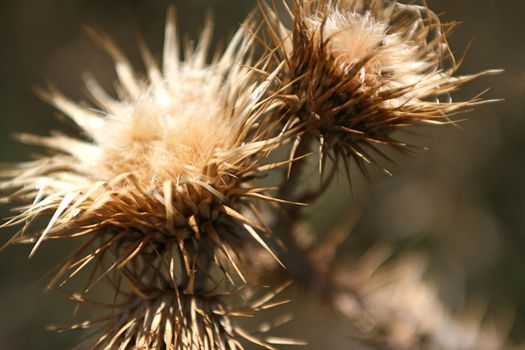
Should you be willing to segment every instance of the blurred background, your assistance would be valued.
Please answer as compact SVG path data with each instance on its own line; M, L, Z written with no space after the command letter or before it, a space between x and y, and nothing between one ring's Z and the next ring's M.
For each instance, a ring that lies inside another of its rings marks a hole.
M514 310L511 336L519 341L525 338L525 30L523 23L525 2L520 0L428 0L429 6L442 15L443 20L461 22L450 39L451 46L458 57L472 43L460 72L471 73L486 69L503 68L504 73L477 80L455 95L455 99L465 99L489 88L485 98L501 98L505 101L480 107L464 116L470 119L459 127L428 128L429 137L417 142L430 147L430 151L414 159L404 159L399 167L390 168L396 176L391 178L375 173L373 185L355 181L352 196L344 180L312 210L319 231L327 230L336 219L360 211L361 217L351 237L365 247L376 241L388 242L404 251L421 251L429 255L434 278L442 298L452 308L459 307L463 298L480 300L495 318ZM165 13L169 3L177 6L179 28L191 38L196 38L208 9L214 14L216 40L225 42L255 5L253 0L188 0L184 1L94 0L1 0L0 8L0 162L25 161L36 150L13 141L12 134L18 132L45 134L52 129L70 130L60 125L56 112L34 95L33 87L52 83L74 99L83 99L84 91L80 82L83 72L92 71L105 87L111 88L114 77L111 60L88 39L83 29L85 25L96 24L112 35L137 66L141 68L135 33L140 31L154 52L161 53ZM49 323L68 323L74 306L56 293L41 293L50 277L45 274L65 257L64 246L49 243L29 262L29 246L10 247L0 254L0 349L11 350L72 348L80 335L74 332L60 335L44 330ZM302 312L290 331L295 337L308 336L311 349L348 349L348 341L336 318L303 299L289 307ZM11 233L5 229L0 237L0 244L8 239ZM2 218L9 214L5 205L1 210Z

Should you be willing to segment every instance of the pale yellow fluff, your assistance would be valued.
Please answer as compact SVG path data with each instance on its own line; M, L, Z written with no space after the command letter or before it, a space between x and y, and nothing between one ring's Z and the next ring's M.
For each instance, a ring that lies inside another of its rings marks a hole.
M222 106L219 94L221 82L211 68L207 70L188 70L179 72L180 76L175 82L163 82L169 87L156 95L154 89L146 90L140 98L112 114L107 115L103 126L92 135L100 149L92 163L100 172L100 176L107 180L125 172L133 172L148 187L186 175L196 176L205 173L205 168L213 157L215 151L231 147L233 127L232 119L226 118L228 114L227 106Z
M429 62L421 59L420 42L415 42L403 35L404 33L392 31L388 22L374 17L370 12L358 13L336 7L327 15L325 20L317 16L306 17L306 22L313 38L324 41L328 51L336 61L336 70L341 74L346 73L362 61L366 61L359 73L359 84L364 88L384 84L383 89L411 86L424 80L428 84L428 76L423 74L428 73ZM350 89L357 88L351 85Z
M181 60L173 22L167 24L163 69L158 68L147 48L142 48L148 70L146 79L137 78L133 69L124 56L110 39L98 32L93 33L116 62L119 100L114 99L104 92L94 79L89 77L86 81L89 90L97 102L96 109L86 108L68 99L56 91L44 93L45 97L60 110L78 124L90 142L58 136L47 138L29 136L25 140L58 149L75 157L75 169L93 180L108 181L127 173L133 174L141 186L148 190L159 189L167 180L172 183L200 181L219 182L216 176L228 175L229 156L241 155L239 160L246 156L244 152L251 140L244 139L255 121L249 118L257 108L258 96L253 85L245 85L252 81L249 69L243 67L247 62L246 54L251 42L242 28L236 35L222 57L210 64L205 63L211 33L209 27L204 31L200 43L195 50L186 47L184 61ZM247 150L248 155L257 150ZM257 143L254 148L265 146Z

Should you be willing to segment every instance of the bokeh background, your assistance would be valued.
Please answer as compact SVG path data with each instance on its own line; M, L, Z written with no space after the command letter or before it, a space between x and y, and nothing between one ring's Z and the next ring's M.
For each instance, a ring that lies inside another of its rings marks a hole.
M454 52L459 55L472 43L460 72L470 73L493 68L504 68L504 73L478 80L456 95L458 99L470 97L489 88L486 98L503 98L503 102L479 107L465 116L470 120L457 127L428 129L429 137L418 141L432 148L420 157L403 161L401 165L392 169L395 175L392 179L375 173L373 186L361 181L355 181L353 197L343 180L312 212L320 230L326 229L338 218L361 212L361 219L351 235L365 246L372 241L387 241L403 250L419 250L429 254L442 297L453 307L465 296L485 301L489 313L496 316L515 309L512 338L525 339L525 27L523 21L525 2L521 0L429 0L429 5L447 21L461 21L450 40ZM84 93L80 80L83 73L90 70L106 86L111 88L114 75L110 59L88 39L83 29L85 25L97 24L111 34L140 68L135 32L140 32L156 53L161 53L165 13L169 4L177 5L180 29L191 38L196 38L207 10L212 10L215 21L215 38L224 42L256 4L251 0L188 0L184 1L94 0L1 0L0 8L0 162L11 162L27 159L36 149L18 144L11 136L16 132L46 134L50 129L61 128L55 111L35 96L32 88L52 83L72 97L81 99ZM0 350L70 349L79 336L76 332L60 335L44 330L48 323L67 323L73 311L73 305L64 300L62 295L41 292L49 277L45 274L65 256L64 246L49 243L31 260L27 259L30 247L24 246L10 247L0 254ZM348 349L348 341L336 318L306 300L301 300L289 307L301 311L291 332L298 337L309 335L311 349ZM0 242L6 242L11 232L3 230ZM2 217L8 216L8 207L2 206Z

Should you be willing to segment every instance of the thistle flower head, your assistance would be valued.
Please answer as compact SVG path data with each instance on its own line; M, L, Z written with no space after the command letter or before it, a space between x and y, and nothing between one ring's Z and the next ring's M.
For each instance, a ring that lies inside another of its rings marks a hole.
M449 49L446 37L449 26L443 25L436 14L425 6L380 0L366 1L352 0L318 1L296 1L289 12L293 19L293 27L289 30L275 10L263 6L263 13L268 27L269 51L277 63L284 62L286 67L280 76L286 89L284 99L287 103L288 125L303 125L305 136L309 135L319 139L322 159L330 152L346 164L348 159L353 159L363 173L367 174L366 163L376 163L377 156L391 160L378 146L388 145L402 152L413 152L415 147L395 138L394 131L419 124L450 124L449 116L475 104L478 100L462 102L440 101L437 97L444 96L478 75L454 77L457 65Z
M186 47L183 61L179 52L173 11L171 10L167 25L162 69L157 66L149 50L142 43L142 51L148 72L147 80L138 78L124 55L111 40L99 31L91 30L92 34L115 60L118 79L118 100L107 95L92 77L87 77L86 84L96 103L96 109L81 106L54 90L42 93L49 101L78 125L86 139L80 139L58 134L48 137L24 135L22 140L56 150L56 154L16 166L5 174L10 179L2 184L3 188L18 189L10 199L33 200L33 204L27 207L6 225L28 222L16 239L36 242L33 253L45 239L67 237L90 236L101 240L100 247L85 256L76 255L61 271L74 271L112 250L117 252L116 262L110 266L122 266L140 253L151 242L162 245L173 241L183 257L186 277L194 273L194 261L203 249L210 254L210 260L222 266L215 254L222 254L234 265L232 245L243 235L251 236L264 245L257 231L262 226L238 212L247 197L274 201L249 182L261 172L273 166L262 164L270 151L282 142L282 136L271 137L272 126L258 121L272 108L269 100L262 98L270 83L253 84L257 80L249 67L251 40L241 28L222 55L207 63L211 26L207 26L197 47ZM42 232L25 233L32 221L41 216L52 216L49 225ZM126 249L118 249L125 242Z
M187 295L180 291L167 290L154 292L149 300L138 297L131 297L123 303L113 307L112 315L99 321L86 321L58 331L64 331L76 329L86 329L97 328L101 331L94 333L91 348L95 350L124 349L171 349L190 350L199 349L240 350L245 349L245 343L252 343L268 349L275 349L271 344L293 343L293 340L268 337L262 333L257 336L248 334L242 327L238 325L235 319L242 317L251 317L259 310L272 307L270 300L275 294L265 295L263 300L254 301L240 309L230 309L222 301L221 296L205 296ZM71 298L80 302L85 302L82 297L74 296ZM282 303L276 301L275 306Z
M382 247L369 250L359 258L352 271L344 271L336 278L344 285L353 285L352 289L358 290L361 308L357 307L352 295L344 292L334 298L334 306L354 323L364 342L373 345L399 349L506 349L511 345L506 343L505 327L498 329L492 326L489 315L479 316L480 309L475 310L481 305L470 305L468 297L463 310L452 312L446 304L442 301L436 288L426 277L428 263L425 257L418 255L408 255L401 258L387 258L389 248ZM506 321L501 319L501 327Z

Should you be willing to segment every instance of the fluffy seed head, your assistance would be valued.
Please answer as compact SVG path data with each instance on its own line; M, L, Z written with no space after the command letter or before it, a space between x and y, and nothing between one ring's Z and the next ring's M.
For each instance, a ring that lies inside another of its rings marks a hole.
M207 25L196 48L187 45L182 61L175 29L174 12L170 11L167 25L162 69L157 65L145 45L141 44L148 74L146 79L138 77L124 55L111 40L98 30L90 30L93 36L114 59L118 80L117 90L119 98L115 99L106 94L93 78L87 76L86 84L95 102L95 108L83 106L72 101L53 89L41 94L77 124L85 138L79 139L57 133L49 137L22 135L23 141L47 147L56 153L31 162L19 164L3 174L9 179L2 183L2 188L18 190L10 198L34 202L5 225L26 224L15 240L35 242L33 253L43 240L54 238L88 236L100 241L100 246L88 254L75 254L60 272L74 274L81 268L108 252L117 252L116 260L110 264L111 268L122 266L134 258L149 244L159 244L158 251L164 251L166 242L174 243L183 257L185 278L189 279L195 269L194 262L202 249L210 255L210 261L219 263L215 253L224 255L234 265L233 251L230 247L245 236L254 238L265 245L257 230L262 226L238 212L246 198L279 201L264 194L265 190L251 186L251 180L273 165L262 165L268 154L282 142L283 136L271 137L272 125L259 121L272 107L270 99L263 99L272 78L255 85L257 78L249 66L252 40L240 29L222 55L207 63L208 49L212 28ZM42 216L52 217L47 228L31 232L31 222Z
M285 68L280 76L286 91L283 97L287 103L286 112L288 125L303 125L304 135L319 139L322 159L330 152L346 164L352 157L363 173L367 174L366 163L376 163L377 156L390 159L380 148L381 145L388 145L402 152L414 152L414 147L392 135L394 131L421 124L450 124L449 116L477 103L477 99L464 102L450 102L448 94L479 75L454 77L457 65L448 47L446 35L450 27L441 23L437 15L425 6L380 0L364 1L357 0L307 1L296 0L289 12L293 20L293 27L289 30L275 10L264 6L262 11L268 27L269 51L277 65L285 61Z
M358 259L351 271L342 271L337 280L351 290L357 290L361 302L357 304L352 293L339 293L333 300L334 306L354 323L362 334L359 338L369 345L405 350L420 349L509 349L511 344L506 344L506 337L503 325L506 321L502 320L499 330L489 321L490 317L479 317L479 305L469 305L468 297L464 310L453 312L444 304L434 286L425 279L427 264L424 257L416 255L408 255L400 259L392 258L388 259L389 249L383 247L370 250Z

